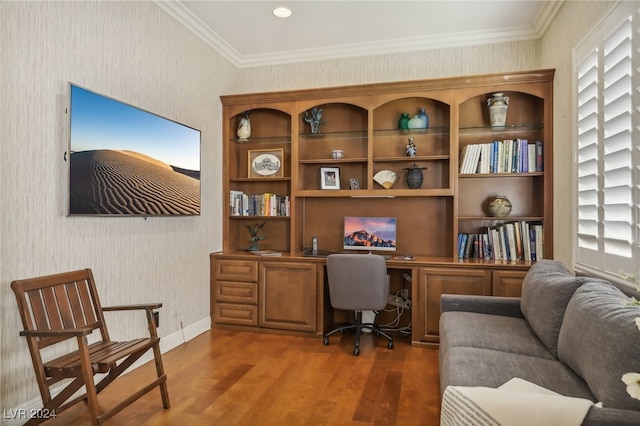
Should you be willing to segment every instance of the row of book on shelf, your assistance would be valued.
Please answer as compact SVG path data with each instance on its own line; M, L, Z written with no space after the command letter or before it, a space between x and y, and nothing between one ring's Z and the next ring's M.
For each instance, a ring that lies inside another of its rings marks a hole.
M496 141L485 143L465 145L462 149L460 159L460 165L459 174L516 173L539 172L543 171L543 143L540 141L530 143L527 139L510 139L508 140Z
M283 196L271 193L255 194L249 194L236 190L230 190L230 216L290 216L290 201L289 196Z
M458 233L458 258L464 259L471 258L498 260L511 260L535 261L544 257L543 223L536 221L527 221L523 220L503 223L493 227L488 227L485 232L477 233Z

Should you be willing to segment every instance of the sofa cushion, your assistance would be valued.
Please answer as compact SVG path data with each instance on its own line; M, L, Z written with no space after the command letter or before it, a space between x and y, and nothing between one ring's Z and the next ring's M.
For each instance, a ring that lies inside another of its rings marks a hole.
M440 365L440 374L441 394L448 385L465 386L482 386L496 388L502 385L514 377L518 377L546 388L565 396L584 398L596 401L587 384L562 363L554 359L544 359L530 356L480 348L464 347L452 347L446 353Z
M561 262L543 259L535 263L530 269L523 280L521 300L521 308L524 316L534 331L554 357L558 356L557 348L558 336L566 307L575 290L584 283L597 280L590 277L575 277Z
M605 407L640 410L640 401L632 398L626 393L626 386L621 379L623 374L631 372L640 372L640 331L635 323L635 318L640 316L640 307L624 305L629 299L618 289L609 283L587 283L576 290L567 307L564 320L559 335L558 348L559 360L565 363L585 380L593 393Z
M440 350L442 354L451 347L467 346L516 353L549 359L554 358L530 327L525 319L497 315L468 312L443 312L440 318Z

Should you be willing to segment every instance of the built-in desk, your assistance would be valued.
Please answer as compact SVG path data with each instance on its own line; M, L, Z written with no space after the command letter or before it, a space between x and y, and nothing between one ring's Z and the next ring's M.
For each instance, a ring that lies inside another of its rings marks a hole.
M325 270L326 258L317 258L286 254L277 257L259 256L240 251L229 253L210 253L211 318L212 327L319 337L334 327L336 315L330 305ZM409 320L412 326L411 342L415 345L436 345L439 341L438 328L440 312L440 295L445 293L505 296L519 296L522 282L531 262L504 262L422 256L415 256L414 260L397 259L394 255L387 263L391 278L391 294L406 285L405 274L410 277L410 295L412 306Z

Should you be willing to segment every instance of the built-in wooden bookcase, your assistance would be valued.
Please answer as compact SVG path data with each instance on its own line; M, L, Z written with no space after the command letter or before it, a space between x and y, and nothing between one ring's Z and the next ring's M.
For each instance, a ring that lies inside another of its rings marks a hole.
M336 251L342 250L342 220L347 215L394 216L398 218L398 252L445 258L458 264L457 237L459 233L475 233L506 221L528 221L544 223L545 257L553 257L552 234L552 70L540 71L282 92L227 96L222 96L224 131L224 249L225 253L244 252L249 245L248 225L266 223L260 234L268 237L259 245L294 256L310 245L312 236L318 236L321 249ZM461 153L465 146L515 138L542 142L544 149L544 171L502 174L459 174ZM289 215L267 216L256 214L244 216L234 214L230 191L239 191L249 194L275 194L288 199L290 209ZM251 176L249 162L251 151L282 151L282 168L276 176L259 177ZM498 91L509 97L509 108L505 128L489 126L487 99ZM506 195L514 205L511 216L499 219L488 216L486 203L494 195ZM398 121L402 113L415 114L423 107L429 117L429 128L418 130L399 130ZM339 168L340 189L320 189L321 170L325 167ZM407 169L415 165L423 169L424 181L420 189L410 189L405 181ZM251 135L247 141L238 141L236 134L239 117L245 111L250 111ZM400 178L390 190L374 182L374 175L381 170L392 170ZM314 108L323 110L320 134L313 134L304 114ZM418 150L416 157L407 157L404 152L409 138L413 138ZM330 152L336 149L344 150L344 159L333 159ZM358 189L350 189L350 179L358 180Z
M397 218L397 255L412 253L414 260L396 256L388 262L393 292L409 284L412 307L406 320L412 324L412 344L435 345L439 340L440 297L443 293L520 296L521 283L533 261L459 258L458 236L484 233L493 228L505 229L515 223L543 225L544 258L553 258L553 146L552 101L553 70L535 71L306 90L223 96L223 252L211 254L211 313L214 326L315 336L332 329L336 320L328 299L324 259L300 256L305 247L310 247L313 235L319 239L319 250L343 251L343 221L345 216L392 216ZM516 139L540 143L542 170L501 173L461 173L460 169L469 146ZM495 93L502 93L510 99L505 126L492 128L486 101ZM239 212L235 200L239 194L285 203L287 208ZM260 248L283 252L279 257L259 257L246 253L251 241L248 227L262 224ZM422 108L430 118L427 129L401 130L397 125L402 113L414 116ZM498 194L508 197L513 207L508 217L490 217L487 202ZM339 169L339 188L322 189L320 170L324 168ZM398 174L399 180L388 190L374 180L375 174L386 169ZM423 182L419 189L411 189L405 181L407 170L414 166L423 170ZM236 133L240 117L248 111L252 130L248 140L239 140ZM322 109L320 132L314 134L304 116L313 109ZM261 156L279 164L273 173L258 173L253 162L266 167ZM411 137L418 149L416 157L406 157L405 148ZM343 150L344 158L332 159L332 150ZM358 180L357 188L350 187L350 179Z
M496 141L507 141L520 140L535 147L536 141L542 148L542 158L538 160L542 165L543 170L527 170L523 172L488 173L479 172L468 174L458 173L457 208L458 233L481 233L492 227L511 222L543 224L544 257L551 258L553 253L552 192L552 84L547 80L509 85L490 85L459 90L457 97L459 107L458 152L462 153L466 146L474 144L484 144ZM487 101L496 92L500 92L509 98L506 126L491 127L488 114ZM512 202L512 210L508 217L501 218L491 217L488 212L488 202L496 196L505 196ZM459 162L463 160L460 154Z
M241 192L245 194L273 194L290 199L291 189L291 114L286 109L279 109L279 105L270 105L265 107L246 108L246 106L236 106L225 109L224 158L223 170L226 199L223 204L225 209L224 220L224 242L223 246L225 251L244 250L250 246L248 226L265 223L264 229L269 229L270 238L260 244L266 249L285 251L291 250L291 215L282 214L270 215L255 213L235 212L231 195L232 191ZM281 169L275 176L263 177L250 173L250 155L256 156L263 152L272 153L281 153ZM241 114L249 110L252 127L250 140L239 140L236 133Z

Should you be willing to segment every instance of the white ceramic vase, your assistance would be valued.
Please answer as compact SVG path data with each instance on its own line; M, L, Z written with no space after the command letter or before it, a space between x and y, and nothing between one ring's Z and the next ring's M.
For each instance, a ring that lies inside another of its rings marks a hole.
M237 136L239 141L247 141L251 134L251 125L248 111L242 114L238 124L237 132Z
M501 93L495 93L487 100L487 104L489 109L490 123L492 127L503 128L505 127L509 100L509 98Z

